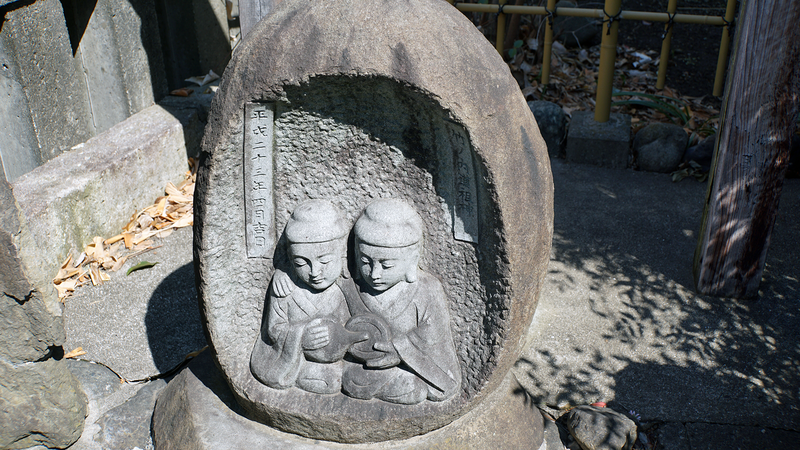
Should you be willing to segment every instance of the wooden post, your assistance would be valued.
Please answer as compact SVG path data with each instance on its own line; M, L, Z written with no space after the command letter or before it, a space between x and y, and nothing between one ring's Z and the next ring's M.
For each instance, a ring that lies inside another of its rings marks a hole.
M775 220L784 176L788 163L791 138L795 128L800 102L800 5L797 0L746 0L742 5L736 32L736 40L728 80L702 225L694 263L695 283L700 293L723 297L746 298L756 296L764 268L767 249Z
M278 4L282 0L239 0L239 16L240 22L241 38L244 39L251 29Z

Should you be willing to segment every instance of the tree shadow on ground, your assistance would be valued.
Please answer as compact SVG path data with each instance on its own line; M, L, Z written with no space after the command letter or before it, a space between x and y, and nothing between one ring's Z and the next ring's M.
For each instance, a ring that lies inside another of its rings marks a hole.
M706 187L696 183L670 183L669 176L569 166L554 160L555 198L555 233L551 262L532 330L535 336L531 347L514 369L521 382L537 402L560 406L605 401L639 413L643 421L698 422L764 426L788 430L800 430L798 399L800 352L800 301L794 240L800 230L800 183L787 182L759 297L755 300L718 299L695 294L690 270Z

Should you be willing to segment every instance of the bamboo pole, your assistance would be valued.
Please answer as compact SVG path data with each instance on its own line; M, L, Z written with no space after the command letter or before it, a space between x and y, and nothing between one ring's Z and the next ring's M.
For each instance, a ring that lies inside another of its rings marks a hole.
M668 22L665 26L665 33L662 42L662 46L657 79L656 88L660 90L664 88L667 68L671 43L672 31L672 23ZM677 6L677 0L670 0L668 6L668 13L671 17L676 12Z
M725 24L725 18L718 16L690 15L691 14L675 14L673 21L676 23L682 23L720 26ZM657 22L667 22L669 19L668 15L662 12L660 13L636 11L621 11L621 18L628 20L639 20ZM562 16L581 17L585 17L601 19L605 17L602 9L588 9L559 7L558 14ZM509 5L504 7L504 13L511 14L547 15L546 8L538 6L519 6ZM468 12L497 13L499 9L498 5L459 3L455 6L459 11Z
M553 25L547 17L546 22L542 65L541 82L545 85L549 83L551 64L551 59L553 39ZM555 11L556 0L548 0L547 6L547 10L551 11Z
M729 26L726 26L723 30L720 46L720 50L718 58L718 62L716 72L715 83L713 91L713 95L718 97L722 95L725 81L725 72L727 65L729 52L730 36ZM725 17L725 21L730 24L734 20L735 14L736 0L728 0Z
M496 35L496 48L498 52L502 58L504 49L506 22L506 14L499 12L501 10L501 6L504 6L507 2L507 0L499 0L499 4L497 7L498 14L497 18Z
M601 123L607 122L610 116L611 101L615 63L617 40L618 36L619 18L615 17L620 11L621 0L605 0L605 21L601 30L602 36L599 67L598 74L597 89L594 121Z

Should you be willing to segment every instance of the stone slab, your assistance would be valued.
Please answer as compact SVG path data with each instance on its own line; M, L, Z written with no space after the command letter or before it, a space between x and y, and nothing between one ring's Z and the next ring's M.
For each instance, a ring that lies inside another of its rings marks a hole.
M475 448L543 450L547 448L543 441L543 419L539 411L529 403L512 378L506 379L500 388L491 394L482 405L449 425L426 435L400 441L365 444L342 444L309 439L281 432L243 417L224 379L209 355L204 353L191 362L167 387L158 398L153 420L154 445L157 450L229 450L253 448L322 450L323 449L454 449Z
M190 229L179 229L166 239L155 238L156 244L162 247L131 259L120 271L111 273L112 280L100 286L79 288L64 304L64 321L67 337L64 347L68 351L81 346L87 353L81 358L102 363L127 380L136 380L166 372L178 365L188 353L202 349L206 344L197 303L191 252L192 237ZM125 275L126 269L143 260L158 263L155 267Z
M759 425L800 432L797 391L800 375L793 367L800 365L800 357L793 343L800 339L799 282L796 268L800 266L800 255L796 251L796 238L800 233L800 179L785 179L778 216L767 258L767 268L757 301L739 301L701 296L694 293L691 267L707 186L689 179L673 184L669 175L597 168L552 160L555 188L555 236L548 276L532 327L532 346L522 356L515 369L519 379L537 403L559 406L589 404L600 400L621 411L635 410L645 422L708 422L747 426Z
M587 111L577 111L572 113L572 118L569 128L566 149L566 158L569 162L621 169L628 167L630 157L631 127L631 116L623 114L612 113L608 121L604 123L599 123L594 120L594 113Z
M187 168L185 143L181 123L159 106L153 106L127 119L109 130L17 179L12 187L21 216L21 232L15 241L27 277L56 315L60 315L56 294L51 281L63 261L71 250L79 251L96 236L110 237L116 235L135 212L150 204L163 190L168 181L179 182Z

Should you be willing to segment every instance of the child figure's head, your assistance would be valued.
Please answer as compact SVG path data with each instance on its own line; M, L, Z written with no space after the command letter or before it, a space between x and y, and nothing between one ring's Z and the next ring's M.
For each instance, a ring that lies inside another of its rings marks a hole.
M299 279L311 288L318 291L324 290L331 286L341 276L346 255L346 239L348 232L347 222L340 211L329 202L324 200L309 200L296 207L286 225L285 234L288 244L288 251L291 263Z
M402 281L410 283L417 281L417 273L423 235L423 223L418 213L407 202L397 199L382 199L369 204L355 224L356 262L360 276L373 289L380 292L385 291Z

